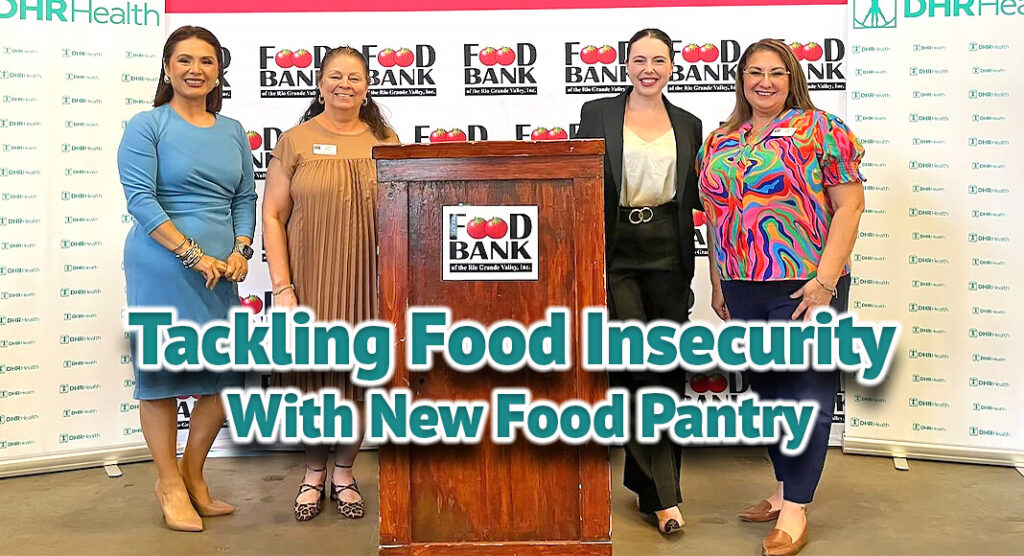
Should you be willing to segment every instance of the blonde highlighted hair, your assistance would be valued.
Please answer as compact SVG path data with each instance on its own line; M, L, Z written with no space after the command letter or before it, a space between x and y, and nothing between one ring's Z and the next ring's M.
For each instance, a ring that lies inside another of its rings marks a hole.
M736 101L734 109L723 127L727 131L733 131L752 117L752 108L745 95L744 86L744 73L750 58L756 53L762 51L770 51L779 56L789 74L789 92L785 101L785 109L798 108L804 110L817 110L810 98L806 77L798 61L789 46L779 40L766 38L748 46L739 60L736 74L735 89Z

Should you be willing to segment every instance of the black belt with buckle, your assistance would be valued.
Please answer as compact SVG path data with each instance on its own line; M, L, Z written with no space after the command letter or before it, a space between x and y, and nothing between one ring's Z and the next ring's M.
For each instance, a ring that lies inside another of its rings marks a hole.
M638 225L648 223L657 216L661 216L672 213L676 208L675 204L670 202L658 206L652 207L647 206L643 207L631 207L619 206L620 214L624 214L629 222L634 225Z

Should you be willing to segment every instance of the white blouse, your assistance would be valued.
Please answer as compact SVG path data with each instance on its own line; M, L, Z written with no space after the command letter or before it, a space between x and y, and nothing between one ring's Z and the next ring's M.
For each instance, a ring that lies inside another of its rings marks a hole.
M673 129L669 129L660 137L650 142L645 141L624 125L623 132L623 179L620 194L620 206L632 207L657 206L672 201L676 192L676 148Z

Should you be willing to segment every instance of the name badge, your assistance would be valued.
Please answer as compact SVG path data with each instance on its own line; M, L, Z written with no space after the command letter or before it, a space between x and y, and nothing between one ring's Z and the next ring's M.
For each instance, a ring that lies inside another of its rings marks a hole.
M795 132L795 128L791 127L780 127L775 129L774 129L770 135L772 137L789 137L793 136Z
M313 154L316 155L337 156L337 145L319 144L313 144Z

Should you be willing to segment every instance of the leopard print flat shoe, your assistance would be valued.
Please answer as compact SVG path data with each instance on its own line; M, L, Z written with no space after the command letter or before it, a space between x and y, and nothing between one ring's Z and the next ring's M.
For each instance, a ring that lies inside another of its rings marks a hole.
M294 512L295 518L299 521L308 521L313 519L321 513L322 503L325 497L324 484L314 485L303 482L299 488L294 505ZM319 491L319 497L316 503L299 503L298 500L304 493L313 490ZM324 472L326 468L320 470L309 468L313 472Z
M341 500L341 493L346 490L351 490L359 494L361 499L361 493L358 488L357 482L354 478L352 483L347 485L337 485L332 482L331 488L332 492L330 497L332 501L338 501L338 512L344 517L350 519L359 519L365 516L365 504L363 499L353 502L349 502ZM342 466L340 465L336 467L351 468L351 466Z
M337 500L338 504L338 512L344 517L351 519L359 519L365 516L365 504L363 500L352 502L347 502L340 499L340 494L345 490L352 490L360 494L356 481L349 485L332 485L333 491L331 497L332 500Z

